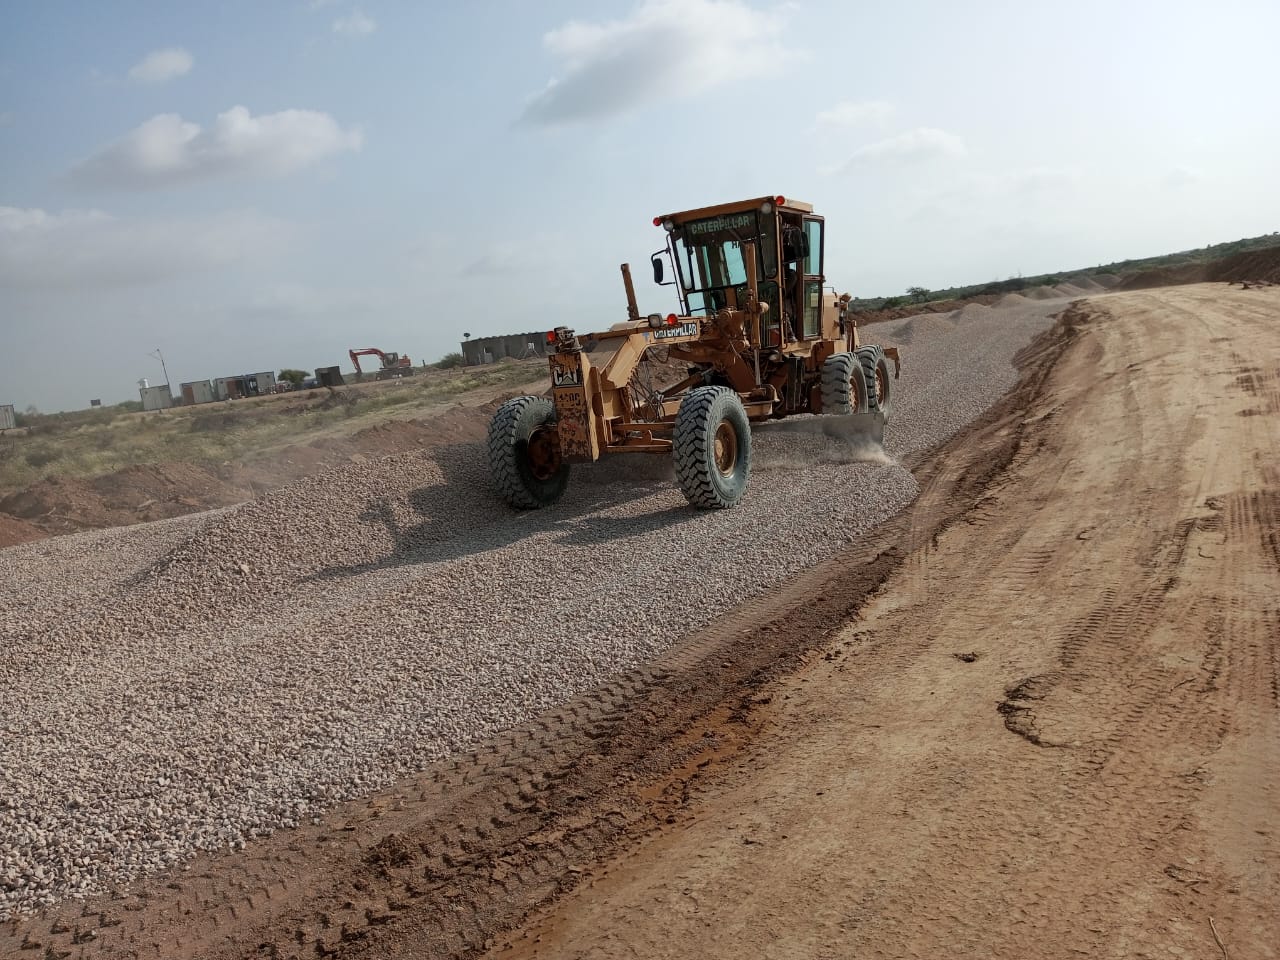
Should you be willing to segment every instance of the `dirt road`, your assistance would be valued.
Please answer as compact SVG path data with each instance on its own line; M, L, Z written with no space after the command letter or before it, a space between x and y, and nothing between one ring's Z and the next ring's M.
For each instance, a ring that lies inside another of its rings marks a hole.
M1280 702L1280 290L1260 294L1204 285L1101 300L1027 415L1028 441L971 512L906 561L820 659L773 691L766 728L726 776L706 782L680 819L626 856L598 867L576 891L495 948L493 957L837 957L1218 956L1215 931L1234 957L1275 957L1280 949Z
M1206 285L1109 296L1074 310L1024 355L1020 386L961 440L913 468L922 490L915 504L842 553L720 619L667 654L477 748L321 819L107 896L0 927L0 956L217 957L626 957L757 955L777 957L1275 956L1279 941L1276 812L1280 799L1280 430L1280 293Z

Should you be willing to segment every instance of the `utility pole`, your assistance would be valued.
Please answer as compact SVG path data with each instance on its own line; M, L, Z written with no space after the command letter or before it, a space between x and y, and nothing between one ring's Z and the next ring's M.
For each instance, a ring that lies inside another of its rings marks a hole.
M152 353L148 355L158 358L162 365L162 369L164 372L166 386L168 386L170 382L167 372L167 368L160 348L158 348Z

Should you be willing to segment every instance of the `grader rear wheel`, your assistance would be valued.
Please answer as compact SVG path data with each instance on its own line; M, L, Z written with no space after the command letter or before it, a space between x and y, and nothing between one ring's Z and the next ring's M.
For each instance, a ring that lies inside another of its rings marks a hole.
M868 388L869 409L882 413L883 418L887 422L891 413L892 403L891 377L886 356L880 346L868 345L858 349L857 358L862 368Z
M858 357L851 353L835 353L823 363L821 382L822 414L827 415L845 415L866 413L871 409L867 379Z

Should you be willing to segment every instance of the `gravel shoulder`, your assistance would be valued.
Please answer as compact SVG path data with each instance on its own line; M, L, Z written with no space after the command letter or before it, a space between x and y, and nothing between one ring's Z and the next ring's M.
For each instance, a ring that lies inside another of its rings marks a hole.
M918 495L916 479L899 463L921 466L923 452L960 430L1017 380L1012 358L1066 304L1040 302L963 317L934 316L874 326L872 336L905 349L888 451L897 463L849 461L840 451L796 436L761 432L753 487L740 509L711 514L689 511L661 464L612 464L575 473L568 498L552 510L515 516L491 495L479 448L467 445L358 463L275 490L256 501L214 514L22 545L1 552L0 683L9 691L0 714L0 911L20 913L174 868L199 851L238 850L284 827L320 826L327 811L452 758L654 661L682 640L852 547Z

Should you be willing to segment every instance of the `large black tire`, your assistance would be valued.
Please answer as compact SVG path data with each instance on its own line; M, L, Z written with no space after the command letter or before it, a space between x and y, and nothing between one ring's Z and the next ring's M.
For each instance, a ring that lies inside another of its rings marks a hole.
M674 466L680 489L692 506L702 509L722 509L734 506L742 499L749 481L751 462L751 429L745 409L735 390L719 386L705 386L691 390L682 401L675 419L673 441Z
M524 396L510 399L498 409L490 423L488 435L488 453L491 475L497 492L512 506L521 509L537 509L555 503L564 493L569 478L569 465L560 458L558 438L555 431L556 415L553 402L543 397Z
M826 359L823 365L821 383L822 413L828 415L845 415L869 412L868 383L858 357L851 353L836 353Z
M874 345L858 347L857 357L863 371L868 388L869 409L880 412L887 423L892 409L892 382L887 359L881 347Z

